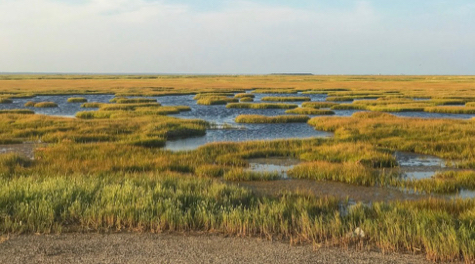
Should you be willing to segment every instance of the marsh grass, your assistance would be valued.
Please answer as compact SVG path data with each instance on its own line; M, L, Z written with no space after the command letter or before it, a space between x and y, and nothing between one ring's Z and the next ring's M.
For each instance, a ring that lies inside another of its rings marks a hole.
M239 102L252 102L255 100L253 98L249 97L244 97L240 99Z
M286 115L274 116L252 115L240 115L235 118L235 122L238 123L303 123L307 122L310 118L308 116L302 115Z
M104 104L100 106L100 110L103 111L115 111L119 110L126 111L132 111L138 108L142 108L147 107L147 108L152 107L161 107L160 103L156 102L151 102L153 103L138 103L114 104Z
M87 102L87 99L83 97L70 97L72 98L68 98L67 101L69 103L83 103Z
M338 105L337 103L329 102L303 102L302 105L302 107L309 108L313 108L317 109L324 108L329 108L333 106Z
M242 168L235 168L237 169L232 169L224 173L224 177L223 175L224 180L231 181L270 181L280 179L281 177L278 172L259 172L249 171Z
M225 105L228 103L235 103L239 102L239 99L226 97L224 96L212 96L208 97L205 97L197 100L197 104L204 105Z
M225 106L228 108L237 108L256 109L290 109L298 107L298 105L297 104L277 103L230 103Z
M156 103L157 101L156 99L144 98L120 98L115 101L118 104L132 104L149 103Z
M234 93L229 93L227 92L223 93L215 92L211 92L209 93L201 93L197 94L192 98L195 100L197 100L204 99L212 97L225 98L229 98L230 96L234 96ZM238 98L237 96L236 98Z
M312 108L300 107L299 108L291 109L285 111L285 113L290 114L310 115L331 115L335 114L335 112L331 110L325 110Z
M411 189L417 192L434 193L448 194L449 193L455 193L465 189L471 190L475 190L475 171L469 170L464 170L460 171L446 171L437 173L429 179L407 179L403 181L398 182L399 186L405 188Z
M379 183L379 180L376 172L358 163L349 162L341 163L333 163L325 161L315 161L297 165L286 173L293 178L303 179L324 180L334 181L366 186L373 186Z
M84 108L99 108L105 103L93 102L87 102L89 103L85 103L81 104L81 107Z
M4 98L0 97L0 104L5 104L14 103L12 102L14 101L9 98Z
M475 107L459 106L441 106L437 107L428 107L424 108L425 113L426 112L437 113L441 113L460 114L475 114Z
M300 96L301 97L294 96L296 97L264 97L260 100L263 101L267 101L284 102L302 101L308 101L312 100L308 97L304 97Z
M250 93L237 93L239 94L235 94L234 97L237 98L241 99L244 98L255 98L255 95Z
M0 110L0 114L33 114L36 113L32 110L28 109L6 109L4 110Z
M26 105L23 106L30 107L43 108L47 108L58 107L58 105L56 103L52 102L34 102L30 101L24 104Z

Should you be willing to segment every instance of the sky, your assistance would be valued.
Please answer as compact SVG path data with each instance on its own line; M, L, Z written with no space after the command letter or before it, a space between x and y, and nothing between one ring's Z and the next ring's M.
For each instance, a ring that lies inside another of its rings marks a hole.
M109 73L213 74L254 74L287 73L338 74L475 75L475 0L334 0L330 1L236 0L42 0L0 0L0 72Z

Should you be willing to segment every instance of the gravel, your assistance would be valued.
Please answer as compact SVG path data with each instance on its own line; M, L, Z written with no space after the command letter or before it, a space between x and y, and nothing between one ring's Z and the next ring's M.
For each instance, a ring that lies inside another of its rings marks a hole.
M100 263L261 263L412 263L416 264L429 262L425 260L423 255L395 254L383 254L379 252L326 247L315 249L310 245L292 246L286 243L255 238L247 238L225 237L215 235L181 234L120 233L108 234L86 233L70 233L72 234L49 235L22 235L0 239L0 263Z

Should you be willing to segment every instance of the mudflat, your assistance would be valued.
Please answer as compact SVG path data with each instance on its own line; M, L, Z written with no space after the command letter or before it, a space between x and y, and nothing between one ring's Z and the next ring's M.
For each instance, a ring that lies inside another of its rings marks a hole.
M396 263L431 263L424 259L423 255L396 254L392 253L385 254L373 251L323 247L315 248L311 245L293 246L288 243L252 238L223 237L216 235L188 234L181 234L119 233L107 234L89 233L85 234L77 233L50 235L22 235L6 238L0 244L0 263L112 263Z

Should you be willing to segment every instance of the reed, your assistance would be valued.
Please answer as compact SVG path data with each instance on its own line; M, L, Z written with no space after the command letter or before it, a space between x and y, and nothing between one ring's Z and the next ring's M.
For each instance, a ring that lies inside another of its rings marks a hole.
M238 123L303 123L307 122L310 118L308 116L302 115L289 115L273 116L251 115L240 115L236 117L235 122Z

